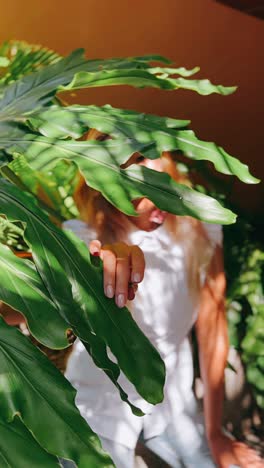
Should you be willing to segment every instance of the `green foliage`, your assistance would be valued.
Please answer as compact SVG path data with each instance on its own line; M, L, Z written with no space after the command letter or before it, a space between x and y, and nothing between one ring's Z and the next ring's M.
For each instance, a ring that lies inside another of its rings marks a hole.
M0 264L1 268L0 271L1 283L0 287L1 299L15 309L20 311L27 320L28 327L33 336L40 342L48 347L56 349L64 348L68 346L68 342L66 338L68 325L62 317L52 301L49 294L42 281L37 271L33 262L25 260L15 257L7 247L0 244Z
M10 220L19 219L26 225L25 238L31 248L33 259L39 274L60 314L74 333L91 346L91 353L99 362L101 357L96 355L97 346L93 349L94 338L95 334L100 344L105 343L116 357L120 367L127 376L134 384L140 394L151 403L156 403L162 400L162 388L164 381L164 366L158 354L142 333L133 320L130 313L125 309L120 310L110 301L103 295L101 272L92 266L87 247L73 235L68 235L51 223L47 216L39 209L28 194L23 193L14 186L3 181L0 184L0 205ZM140 359L144 351L146 360ZM56 342L52 347L59 347ZM116 372L120 372L116 364ZM54 322L53 329L57 328ZM24 299L25 292L21 295ZM37 297L32 295L37 302Z
M75 190L79 179L79 175L75 165L63 160L59 160L51 170L46 172L34 170L29 164L24 155L13 153L13 160L3 169L3 173L9 178L13 179L15 174L17 184L21 183L27 191L36 196L55 219L61 220L70 219L78 217L78 211L74 201L73 196Z
M96 467L101 464L106 467L113 466L110 459L101 449L99 440L86 423L80 416L79 411L74 406L75 391L61 374L50 362L29 340L13 327L7 326L1 318L0 332L0 355L1 377L0 383L1 401L1 416L6 421L12 421L16 414L20 414L25 425L30 429L41 446L49 452L61 457L74 460L79 467ZM50 434L51 428L56 428L51 438Z
M47 49L38 45L27 44L26 42L20 41L5 41L0 47L0 96L1 98L6 86L23 77L24 76L50 64L57 62L61 57L52 50Z
M14 249L23 251L27 251L28 247L24 240L23 235L24 235L24 231L23 227L21 223L14 222L12 223L4 217L0 217L0 243L8 246Z
M258 229L249 222L240 217L236 225L225 228L225 261L228 287L227 292L227 306L229 325L229 329L231 344L239 350L246 369L246 376L252 387L255 394L258 405L264 410L264 351L263 347L264 333L264 292L263 288L264 268L264 252L263 243L258 237Z
M40 131L43 135L53 138L64 138L68 136L77 139L89 128L93 127L115 139L129 138L143 145L140 149L141 153L150 159L159 158L162 151L182 151L184 155L193 160L204 160L212 162L217 170L221 173L229 175L235 175L246 183L255 183L259 181L249 173L248 167L229 155L214 143L200 141L192 131L183 129L191 122L184 120L180 120L152 115L140 114L133 111L125 111L121 109L115 109L108 105L103 107L91 106L69 106L64 108L56 106L38 112L29 119L35 130Z
M58 468L59 464L57 458L51 455L38 444L30 432L17 416L8 425L0 416L0 462L1 468L8 468L12 467L21 468L35 467L44 468Z
M0 96L5 86L17 80L22 77L35 71L47 65L57 62L61 57L55 52L42 47L38 45L31 45L25 42L19 41L6 41L1 45L0 50Z
M194 90L203 94L219 93L224 95L232 93L236 89L233 87L214 86L209 80L188 80L184 78L174 79L169 77L168 70L166 67L166 73L161 73L162 68L157 69L149 66L154 57L137 57L125 59L87 60L84 57L83 50L81 49L75 51L67 57L60 60L54 64L49 65L15 82L4 89L3 97L0 103L0 121L11 120L18 118L39 108L50 102L56 93L60 91L94 86L119 85L129 84L132 86L143 87L147 86L173 90L180 88Z
M146 196L151 199L160 209L176 214L193 216L204 221L211 222L232 223L235 219L234 214L228 210L224 209L217 201L205 195L196 193L194 190L173 181L171 177L164 173L162 174L142 166L136 165L123 170L120 166L136 152L143 152L144 145L132 140L108 140L104 142L94 141L57 140L28 134L26 139L11 140L2 138L1 143L7 152L25 154L28 162L36 171L47 171L53 168L54 163L61 160L71 161L76 164L90 186L99 191L114 205L119 209L129 215L137 215L130 200Z
M0 248L1 252L0 299L22 313L32 334L37 340L53 349L69 347L67 336L70 329L79 337L97 365L106 373L135 414L142 415L142 411L131 404L118 379L122 370L143 398L154 404L162 401L165 376L164 364L157 352L140 330L126 309L119 310L113 301L106 298L102 291L102 271L91 263L87 247L71 233L63 232L59 226L63 220L79 216L72 196L81 172L89 185L97 189L120 210L130 215L135 214L132 202L135 198L147 196L160 208L179 215L190 215L205 221L227 224L235 222L235 215L214 199L173 181L169 176L134 164L136 152L155 159L165 150L181 150L191 161L201 159L212 162L218 171L238 177L246 183L258 182L248 171L247 167L212 143L199 141L192 131L186 129L189 122L126 111L109 107L83 106L63 107L57 96L60 91L94 86L117 85L148 86L171 90L183 88L193 90L201 94L219 93L223 95L231 94L236 88L215 85L206 80L189 79L198 69L171 68L167 59L157 56L94 60L86 60L81 49L64 58L44 49L17 43L6 43L0 49L0 162L2 176L0 180ZM80 467L113 466L111 460L101 449L99 440L79 414L74 402L75 392L67 381L41 353L17 330L0 320L0 410L1 414L0 431L20 447L20 439L23 435L30 453L26 466L56 466L56 457L71 459ZM107 133L113 138L106 141L79 141L79 137L92 127ZM23 249L32 253L32 260L20 259L14 254ZM0 443L0 457L8 463L4 450ZM107 347L114 354L116 363L108 357ZM17 463L14 453L13 466L24 467L23 463ZM21 420L14 418L18 413Z

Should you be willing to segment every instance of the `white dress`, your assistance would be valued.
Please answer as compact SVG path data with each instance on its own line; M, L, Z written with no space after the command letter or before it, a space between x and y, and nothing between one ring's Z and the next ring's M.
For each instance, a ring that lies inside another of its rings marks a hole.
M130 401L147 413L142 417L134 416L126 403L122 401L116 388L101 369L97 368L80 341L76 342L68 363L66 376L77 390L76 405L93 430L101 436L134 449L140 433L144 429L144 437L148 439L161 434L172 420L177 420L177 416L187 407L195 406L195 399L192 391L193 375L193 366L191 348L187 336L196 319L197 314L189 294L183 248L172 239L165 227L161 226L154 231L150 232L136 230L131 233L129 240L131 244L139 245L144 252L146 263L145 277L137 292L135 300L130 302L128 306L136 322L159 352L165 363L166 369L166 377L163 402L154 406L143 400L136 392L132 384L121 374L119 382L129 396ZM85 223L75 220L64 222L64 228L72 230L88 244L96 235ZM211 241L216 244L221 244L222 240L221 226L205 224L206 229Z

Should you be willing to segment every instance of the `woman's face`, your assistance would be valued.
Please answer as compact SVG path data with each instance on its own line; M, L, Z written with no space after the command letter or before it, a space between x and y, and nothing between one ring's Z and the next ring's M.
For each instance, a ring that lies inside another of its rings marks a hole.
M150 231L154 230L160 226L165 220L167 216L167 212L162 211L155 206L152 201L146 198L139 198L132 202L138 214L138 217L129 216L129 220L136 226L140 229L146 231ZM152 160L148 159L143 159L139 164L154 170L161 172L163 172L163 164L161 159Z

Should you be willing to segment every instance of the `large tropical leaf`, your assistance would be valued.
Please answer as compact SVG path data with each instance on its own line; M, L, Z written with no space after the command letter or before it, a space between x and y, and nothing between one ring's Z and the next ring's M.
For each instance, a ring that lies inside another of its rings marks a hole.
M26 468L30 467L47 468L57 468L60 466L57 458L51 455L38 444L29 431L18 417L15 417L13 421L8 423L0 417L0 464L1 468Z
M15 219L26 223L24 236L32 251L33 258L39 273L58 309L74 332L84 341L88 342L92 349L91 354L95 357L96 350L93 346L93 341L97 335L99 342L108 346L115 356L120 367L128 378L135 386L139 394L148 401L152 403L160 402L163 397L164 372L164 364L157 352L141 331L126 308L120 310L113 301L105 297L102 286L102 273L91 264L87 248L84 243L76 238L73 234L69 236L51 223L46 215L36 206L31 196L22 192L10 184L0 181L0 210L5 213L11 221ZM96 358L101 359L96 353Z
M136 215L131 200L142 197L148 197L161 209L175 214L192 216L206 222L229 224L235 221L235 216L231 211L224 208L214 199L175 182L166 173L160 173L141 166L134 166L127 169L121 169L120 166L136 151L145 152L152 144L145 145L137 143L133 140L110 140L102 142L93 141L56 140L29 134L26 139L2 139L0 143L9 153L19 152L24 154L29 163L36 170L49 170L58 160L63 159L75 162L90 186L98 190L114 205L122 211L130 215Z
M67 57L54 64L47 66L43 69L24 77L7 87L0 103L0 121L21 118L22 115L46 104L51 101L57 90L82 88L90 86L117 85L129 84L136 87L148 86L166 89L175 89L182 88L194 90L202 94L209 94L215 92L223 94L229 94L236 89L233 87L226 87L214 85L207 80L188 80L184 78L172 79L166 67L166 73L162 73L162 67L152 69L149 63L149 59L153 60L153 57L147 57L146 61L143 57L139 57L123 59L89 60L85 60L83 54L83 50L76 50Z
M67 335L68 325L62 317L55 305L52 301L49 294L34 265L31 261L21 259L15 256L8 247L0 244L0 297L2 301L19 311L25 316L30 331L37 340L46 346L55 349L64 348L68 346Z
M240 162L214 143L199 140L191 130L180 130L188 125L189 121L144 114L133 111L112 108L108 105L103 107L93 106L71 106L63 108L55 106L34 114L30 120L31 124L44 135L53 138L64 138L69 136L73 138L79 138L89 127L94 128L115 138L131 138L139 143L152 144L151 148L142 149L142 154L146 154L149 158L158 158L163 151L169 151L180 150L188 157L195 160L206 160L212 162L219 172L229 175L235 175L245 183L256 183L260 181L249 173L248 167Z
M1 268L0 273L0 299L14 309L20 311L26 319L28 327L31 333L39 342L52 349L66 348L69 344L66 338L69 327L67 323L61 316L56 306L52 301L46 288L37 272L33 263L16 257L11 251L0 244L0 264ZM128 396L117 381L120 374L120 368L108 358L105 343L91 333L90 334L87 326L86 336L89 336L90 346L86 341L84 344L87 350L92 356L98 367L102 368L117 388L123 401L127 402L130 406L133 413L139 416L143 415L142 411L129 402ZM8 226L15 225L7 220L2 221L8 221ZM70 302L67 306L71 307Z
M82 71L77 73L69 85L59 87L59 91L66 91L90 87L112 86L121 85L128 85L140 88L151 87L169 90L186 89L195 91L202 95L208 95L214 93L225 95L231 94L236 90L236 86L228 87L220 85L213 85L208 79L196 80L189 80L183 77L177 78L172 78L168 73L168 68L164 74L161 68L158 68L158 73L153 73L152 69L146 69L132 68L128 69L96 70L90 72Z
M76 392L60 372L53 366L45 355L41 352L20 332L16 329L7 325L0 318L0 366L1 370L0 389L1 396L0 405L1 416L6 421L12 422L16 414L20 414L25 425L34 435L40 445L49 452L60 457L73 460L79 468L98 468L98 466L113 467L111 460L107 454L101 448L99 439L81 416L74 404Z

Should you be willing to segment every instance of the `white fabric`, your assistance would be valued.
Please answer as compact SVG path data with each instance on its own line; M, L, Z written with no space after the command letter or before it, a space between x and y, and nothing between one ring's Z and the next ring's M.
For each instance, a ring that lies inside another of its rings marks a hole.
M165 225L151 232L132 230L129 240L131 244L139 245L144 252L146 263L145 276L143 282L139 287L135 300L129 303L129 308L136 322L159 352L165 363L166 369L166 380L164 390L164 400L161 404L153 406L145 402L136 392L134 388L124 375L120 376L119 382L128 394L130 401L140 407L147 414L143 417L137 417L133 415L128 405L121 401L118 391L103 372L96 367L88 355L81 342L77 342L69 360L66 376L77 390L77 404L81 413L95 432L102 436L123 444L130 448L135 447L139 434L143 430L146 439L157 436L165 430L169 422L174 419L189 405L194 405L194 396L192 392L193 370L191 349L187 336L196 318L196 313L188 289L183 247L172 239L165 227ZM64 222L64 227L73 231L88 244L96 235L83 222L75 220ZM220 226L206 224L205 228L211 241L216 244L221 243L222 235Z

